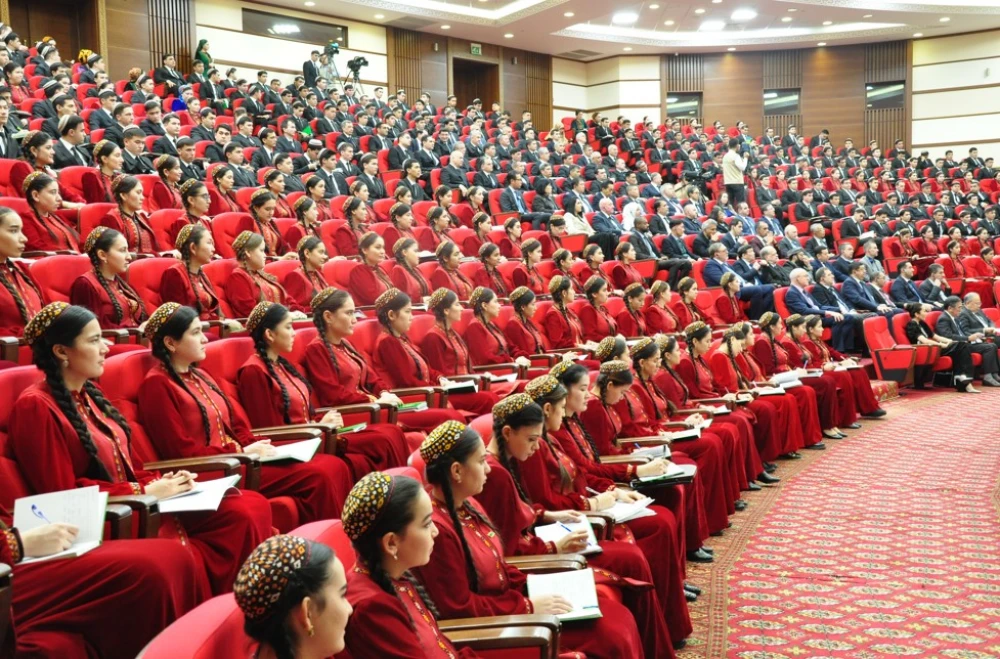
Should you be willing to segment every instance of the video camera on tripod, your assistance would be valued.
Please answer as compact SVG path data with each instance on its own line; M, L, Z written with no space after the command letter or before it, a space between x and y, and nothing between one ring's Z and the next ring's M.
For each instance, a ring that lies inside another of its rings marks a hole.
M323 53L332 59L332 58L340 52L340 47L338 42L330 41L324 48Z

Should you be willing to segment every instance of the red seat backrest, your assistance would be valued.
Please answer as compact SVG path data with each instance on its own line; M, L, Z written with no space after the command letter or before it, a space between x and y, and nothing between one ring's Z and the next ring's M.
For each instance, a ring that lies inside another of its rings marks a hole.
M888 349L894 347L896 344L889 332L887 322L885 316L875 316L864 320L863 327L865 339L870 349Z
M240 368L255 351L253 340L249 337L235 337L212 342L206 345L206 357L200 365L205 371L211 375L221 389L225 393L236 412L245 414L241 405L238 393L237 376Z
M786 319L790 314L790 313L785 303L785 296L787 292L787 287L774 289L774 301L776 310L779 316Z
M357 349L371 356L373 353L375 341L382 330L380 323L375 319L370 319L359 322L355 325L354 332L350 339L352 345Z
M149 350L138 350L119 354L106 360L104 372L100 380L100 384L108 398L130 423L132 452L143 463L159 460L163 456L159 455L139 421L138 406L138 397L139 389L148 371L159 363Z
M257 231L256 226L251 216L247 213L238 213L226 212L215 216L212 221L212 232L217 254L224 258L235 258L235 251L231 245L242 231Z
M88 255L53 255L31 262L30 273L42 292L47 304L56 301L69 302L70 291L73 283L77 277L89 271L92 267Z
M328 261L323 267L323 276L336 287L349 291L349 283L350 275L353 269L361 265L360 261L342 260L336 261Z
M88 203L79 210L79 219L78 223L81 239L86 241L86 238L94 228L100 225L102 219L109 213L116 208L116 204L112 203Z
M220 308L226 318L236 318L228 301L225 296L225 286L228 279L234 269L238 266L238 262L234 259L219 259L206 264L203 268L204 273L211 283L219 298Z
M159 247L164 251L174 249L175 245L170 236L170 229L177 220L185 215L185 211L178 209L162 209L154 212L149 216L149 223Z
M156 636L142 652L143 659L172 659L183 656L192 659L242 659L253 654L252 649L254 643L243 631L244 617L231 593L210 599L177 620Z
M160 292L160 285L164 271L178 262L173 258L146 258L137 260L130 264L127 275L128 282L136 291L144 302L148 314L152 314L162 303L162 298Z

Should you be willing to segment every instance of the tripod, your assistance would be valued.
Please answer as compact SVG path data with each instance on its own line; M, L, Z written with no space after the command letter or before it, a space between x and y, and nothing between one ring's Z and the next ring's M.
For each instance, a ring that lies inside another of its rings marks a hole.
M365 94L362 83L360 82L359 71L352 71L352 81L356 91L360 95L358 96Z

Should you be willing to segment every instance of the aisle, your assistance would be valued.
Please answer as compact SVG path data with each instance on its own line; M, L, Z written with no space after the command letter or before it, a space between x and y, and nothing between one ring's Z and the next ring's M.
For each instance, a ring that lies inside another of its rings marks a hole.
M805 460L781 462L782 485L747 495L751 509L733 516L734 526L721 538L712 538L718 560L710 566L689 568L689 579L706 590L691 610L696 628L687 648L678 655L684 659L733 657L741 659L923 657L1000 658L1000 391L988 389L979 396L939 393L928 395L912 394L885 405L889 413L884 421L870 421L846 440L827 441L828 451L806 452ZM951 408L961 400L960 414Z

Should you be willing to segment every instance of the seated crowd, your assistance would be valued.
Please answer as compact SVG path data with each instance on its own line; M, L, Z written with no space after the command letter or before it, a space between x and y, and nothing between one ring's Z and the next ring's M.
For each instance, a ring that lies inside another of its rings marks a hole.
M779 465L884 415L869 374L926 389L932 376L962 392L1000 384L996 344L1000 173L973 148L962 162L909 155L901 140L884 156L877 144L832 146L825 131L807 140L792 125L785 136L668 119L660 126L579 113L546 131L493 105L435 106L431 96L366 94L323 77L319 51L287 87L262 70L253 82L213 67L208 43L200 43L192 74L183 77L172 54L157 69L110 82L101 55L86 51L67 64L51 39L28 48L4 25L0 53L0 343L3 347L5 510L22 496L95 485L135 511L132 529L79 558L14 567L12 615L18 653L26 657L132 657L173 622L213 596L231 593L261 657L476 657L447 626L450 619L566 613L571 604L559 595L528 595L527 573L591 566L603 617L556 628L560 656L671 657L693 630L687 606L701 591L685 581L686 563L714 560L706 541L749 505L740 493L779 483ZM216 512L156 515L156 501L191 490L200 474L241 473L240 496L226 496ZM23 532L4 526L0 563L50 555L71 545L76 531L58 522ZM588 535L578 530L553 543L535 535L535 526L584 521L597 526L601 552L581 557ZM308 462L266 461L281 442L321 437L321 450ZM617 524L606 511L649 496L648 514ZM677 464L689 476L665 485L640 480L667 474ZM735 160L741 176L724 175Z

